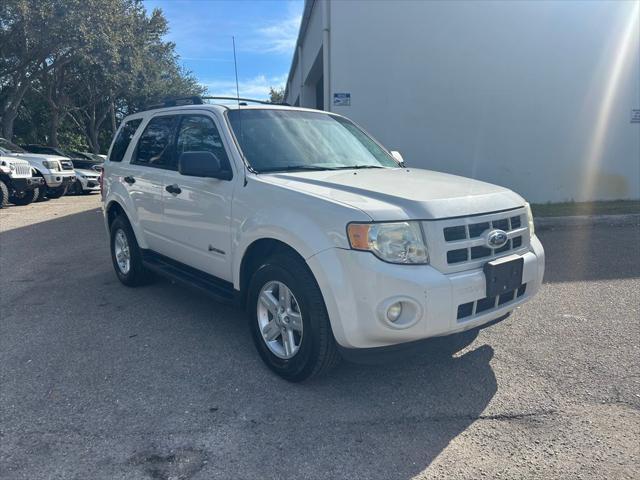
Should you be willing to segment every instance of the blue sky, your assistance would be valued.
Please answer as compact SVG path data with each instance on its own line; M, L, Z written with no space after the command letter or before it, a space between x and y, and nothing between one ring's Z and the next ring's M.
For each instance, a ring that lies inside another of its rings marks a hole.
M162 9L169 23L170 31L166 39L175 42L182 64L194 74L200 83L207 87L210 95L235 95L235 78L233 62L232 36L235 36L238 65L238 72L241 96L253 98L266 98L270 86L279 87L284 85L291 63L303 7L303 0L282 0L278 1L258 0L145 0L144 3L149 13L156 7Z

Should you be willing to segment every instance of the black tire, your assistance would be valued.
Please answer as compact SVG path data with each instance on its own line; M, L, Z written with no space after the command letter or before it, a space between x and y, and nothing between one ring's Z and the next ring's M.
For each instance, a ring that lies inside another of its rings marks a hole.
M44 202L49 200L46 195L46 186L43 185L37 189L39 193L38 192L38 196L36 200L38 202Z
M4 208L8 205L9 201L9 190L7 186L4 182L5 181L0 180L0 208Z
M112 262L118 279L125 285L131 287L141 286L150 283L153 277L150 271L145 268L142 261L142 255L133 231L128 221L125 216L119 215L113 221L110 226L110 247ZM119 267L115 252L115 243L116 235L122 230L128 245L130 258L128 271L126 272Z
M65 195L66 194L68 189L68 185L63 185L61 186L47 189L46 196L51 199L57 199Z
M36 189L25 191L11 197L10 198L11 203L20 206L25 206L37 200L39 195L39 190L37 187Z
M288 381L297 382L328 372L338 364L341 358L338 351L322 295L313 275L303 259L291 253L278 253L269 258L255 272L250 282L247 300L247 308L249 325L255 345L260 355L269 368ZM282 282L288 287L298 304L303 324L303 333L297 353L292 358L282 359L272 353L262 336L258 322L258 298L263 287L273 281Z
M85 193L82 187L82 185L80 181L78 180L77 179L73 186L73 194L77 195L81 195Z

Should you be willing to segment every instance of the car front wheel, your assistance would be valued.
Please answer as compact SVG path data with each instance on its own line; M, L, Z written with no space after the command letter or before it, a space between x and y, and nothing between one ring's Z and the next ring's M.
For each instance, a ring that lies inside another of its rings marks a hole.
M250 283L248 299L249 324L256 347L264 362L277 374L289 381L298 382L323 373L334 367L340 359L322 295L312 274L303 260L292 254L276 254L268 259L254 274Z
M36 201L38 198L39 193L39 189L36 188L28 191L24 191L17 193L10 197L10 202L16 205L24 206Z

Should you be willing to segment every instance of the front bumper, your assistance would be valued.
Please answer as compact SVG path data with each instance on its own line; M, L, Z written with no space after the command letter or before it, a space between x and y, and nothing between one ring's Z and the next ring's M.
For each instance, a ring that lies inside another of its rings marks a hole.
M12 178L11 180L12 186L15 191L30 191L43 185L44 185L44 179L40 177L33 177L29 178Z
M78 175L76 178L80 183L84 191L99 191L100 189L99 182L99 178L91 178L83 177Z
M43 175L47 188L55 188L60 186L69 185L74 182L76 178L75 174L71 174L64 172L54 172L46 174Z
M484 299L486 292L485 277L482 268L445 275L431 266L396 265L383 262L370 253L336 248L325 250L307 259L308 264L315 275L325 300L334 335L339 345L344 348L371 348L392 345L460 332L478 327L504 316L536 294L542 282L544 271L544 250L537 237L533 237L528 251L522 255L524 262L522 283L526 285L523 293L512 300L479 313L458 319L458 306ZM387 321L384 315L387 306L397 301L401 301L408 306L406 319L401 316L402 325L398 326Z

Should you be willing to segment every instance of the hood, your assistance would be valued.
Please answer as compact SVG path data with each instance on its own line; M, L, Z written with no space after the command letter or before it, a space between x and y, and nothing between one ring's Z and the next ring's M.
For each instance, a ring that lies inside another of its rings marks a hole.
M355 207L365 212L374 220L438 219L486 213L524 206L525 200L517 194L506 188L467 178L438 172L411 168L398 168L396 169L371 169L309 172L291 172L263 175L259 176L284 187L320 196Z
M37 162L41 162L44 160L57 160L61 161L70 160L69 158L57 155L47 154L25 153L14 153L13 156L24 159L29 161L32 160Z
M101 173L95 170L83 169L81 169L75 168L74 171L78 174L80 174L84 176L93 177L98 177Z

